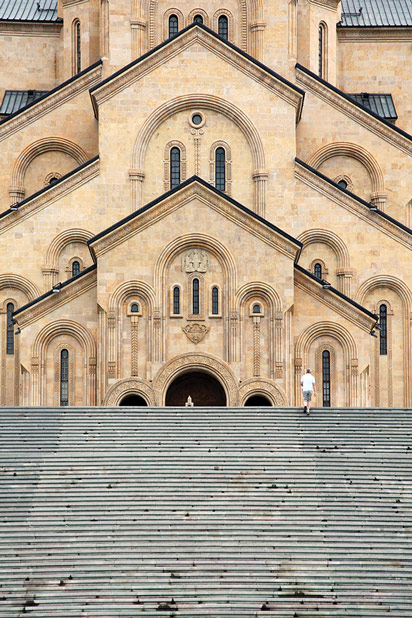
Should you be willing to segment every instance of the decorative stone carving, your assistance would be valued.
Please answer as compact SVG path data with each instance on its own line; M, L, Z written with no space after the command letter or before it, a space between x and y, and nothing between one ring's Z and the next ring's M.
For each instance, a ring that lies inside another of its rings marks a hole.
M182 267L183 272L190 273L195 272L204 273L208 271L209 265L209 258L208 254L204 251L200 249L191 249L183 254Z
M181 328L191 342L196 344L203 340L203 339L209 330L209 327L203 324L194 323Z
M242 383L239 389L240 405L244 406L248 398L255 395L262 395L266 397L271 401L272 405L282 407L288 405L286 394L280 386L272 381L260 378L252 378Z
M103 405L108 406L117 406L124 397L130 394L136 394L142 396L146 401L149 406L154 404L154 396L152 387L148 382L140 378L132 378L127 378L120 381L115 384L108 390L104 399Z

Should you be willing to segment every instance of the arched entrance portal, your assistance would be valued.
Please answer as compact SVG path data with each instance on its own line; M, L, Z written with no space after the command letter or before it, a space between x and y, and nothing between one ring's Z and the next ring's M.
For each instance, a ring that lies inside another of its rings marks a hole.
M268 398L262 395L252 395L252 396L248 398L244 405L246 406L244 407L257 407L272 406L272 404Z
M122 406L131 406L138 407L147 406L147 402L144 399L144 398L136 394L128 394L120 401L119 405Z
M226 395L222 386L218 380L207 373L198 371L184 373L184 374L177 377L168 388L166 396L166 406L184 406L189 395L190 395L195 406L204 406L208 407L221 406L226 406Z

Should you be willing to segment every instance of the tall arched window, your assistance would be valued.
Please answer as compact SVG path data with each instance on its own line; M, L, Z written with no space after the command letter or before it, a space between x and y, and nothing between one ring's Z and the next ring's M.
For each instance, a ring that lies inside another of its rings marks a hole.
M193 22L196 24L203 24L203 19L202 15L198 14L197 13L194 17Z
M320 263L316 263L314 267L314 276L318 278L318 279L322 279L322 266Z
M221 15L218 20L218 33L223 39L228 40L228 20L227 16L223 15Z
M219 291L217 287L213 287L212 290L212 314L214 315L218 315L219 313Z
M81 25L79 20L75 20L73 23L72 43L73 57L73 74L78 74L81 70Z
M226 185L225 155L225 151L223 147L218 147L215 152L215 187L221 191L225 191Z
M170 188L172 189L178 186L181 182L180 163L181 155L179 147L172 147L170 153Z
M379 313L380 321L379 319L380 329L380 355L387 355L387 306L384 304L380 305Z
M327 52L327 29L326 24L320 22L318 30L318 76L324 79L327 79L327 60L326 56Z
M169 18L169 37L175 36L178 32L178 18L175 14L171 14Z
M69 354L67 349L62 349L60 356L60 406L68 406L69 367Z
M7 354L14 354L14 319L13 321L14 303L7 303L7 333L6 350Z
M192 304L193 314L195 315L199 314L199 306L200 308L199 299L199 279L195 278L194 277L192 284L193 288L192 297Z
M328 350L324 350L322 354L322 378L323 400L323 407L330 407L331 403L330 390L330 353Z
M173 289L173 314L178 315L180 314L180 289L177 285Z
M73 261L72 266L72 276L75 276L79 274L80 272L80 265L79 261L75 260L77 261Z

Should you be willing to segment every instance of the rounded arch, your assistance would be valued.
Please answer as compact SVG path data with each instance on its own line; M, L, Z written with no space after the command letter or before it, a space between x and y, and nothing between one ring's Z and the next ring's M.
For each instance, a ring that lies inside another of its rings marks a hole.
M171 383L180 375L186 372L193 371L203 371L210 374L220 382L225 391L228 406L238 406L238 380L228 365L220 360L210 355L198 353L189 353L180 355L169 360L159 371L154 380L154 392L156 405L164 405L167 390Z
M232 173L232 153L230 145L226 141L218 140L213 143L210 148L209 159L210 183L211 185L215 186L216 158L215 160L217 148L223 148L225 152L225 192L229 195L231 195Z
M352 335L343 325L325 321L319 322L308 327L299 335L295 347L295 358L299 358L306 361L307 355L312 344L318 337L328 336L337 340L342 346L348 360L357 359L357 350L355 341Z
M360 304L365 304L367 300L368 295L377 288L388 288L398 294L401 299L404 309L408 315L411 315L412 307L412 291L403 281L390 275L377 275L370 278L360 285L355 296L355 300Z
M225 273L226 283L229 293L230 298L232 298L236 285L236 278L237 278L235 261L229 249L216 239L210 236L202 234L186 234L176 238L163 248L159 256L155 266L155 287L159 294L163 295L167 292L162 284L165 271L169 263L175 258L177 254L185 250L195 247L199 247L208 251L218 259L222 263ZM165 307L165 298L158 298L159 306L162 302Z
M10 191L14 191L18 188L24 188L24 178L27 170L31 162L38 156L46 152L53 151L57 151L62 152L70 156L80 165L86 162L88 158L86 153L80 146L65 138L51 136L40 139L34 142L25 148L16 159L12 172Z
M104 398L103 405L106 406L118 406L125 396L136 394L142 397L146 401L149 406L155 405L154 394L153 389L150 383L140 378L127 378L117 382L109 388Z
M46 255L46 263L48 267L55 268L57 267L59 257L63 249L70 243L78 243L87 244L88 240L93 237L92 233L86 230L78 228L72 228L74 229L65 230L56 236L49 245Z
M335 142L322 147L307 160L309 165L317 169L328 159L337 156L345 156L353 158L359 161L367 170L371 179L373 193L377 195L383 194L385 190L383 172L377 161L369 151L357 144L346 142Z
M19 275L9 273L5 274L0 274L0 289L8 288L11 287L19 290L25 294L29 302L35 299L41 295L39 288L32 282L25 278Z
M269 399L272 405L272 406L283 407L289 405L285 391L280 386L269 380L262 379L251 378L241 383L239 390L239 402L241 406L244 406L247 400L252 396L261 395Z
M149 117L137 134L133 149L131 165L132 169L144 170L145 154L151 138L161 124L170 117L175 114L192 108L213 110L231 119L243 133L248 143L252 156L254 169L258 170L265 169L265 157L262 140L255 126L246 114L230 102L215 96L197 93L177 97L168 101L155 110Z
M163 16L163 39L166 40L169 38L169 20L171 16L176 15L178 22L178 31L182 30L185 25L184 20L184 16L181 10L175 8L168 8L165 12Z
M200 8L195 8L190 11L188 15L187 21L187 25L191 24L194 20L195 16L199 15L200 16L202 17L204 25L209 27L209 16L207 12L204 9Z
M350 258L348 248L342 239L332 231L323 229L313 229L307 230L297 237L303 244L304 248L310 244L321 243L330 247L337 257L338 264L338 268L350 268Z
M246 302L255 296L260 296L264 298L268 304L275 312L282 312L282 303L279 295L274 288L263 282L255 281L253 282L249 282L241 287L236 294L236 306L238 310Z
M108 305L109 311L116 311L130 295L137 295L143 299L147 303L149 314L151 314L155 305L155 295L152 287L143 281L135 280L130 280L119 285L110 296Z

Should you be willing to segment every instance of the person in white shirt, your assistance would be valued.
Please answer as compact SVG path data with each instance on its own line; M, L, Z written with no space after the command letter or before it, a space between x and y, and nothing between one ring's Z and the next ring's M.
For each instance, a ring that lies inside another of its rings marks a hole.
M303 396L304 406L304 412L309 416L312 397L312 394L316 396L315 383L315 377L311 374L311 370L309 368L306 370L306 374L303 375L301 379L301 384Z

